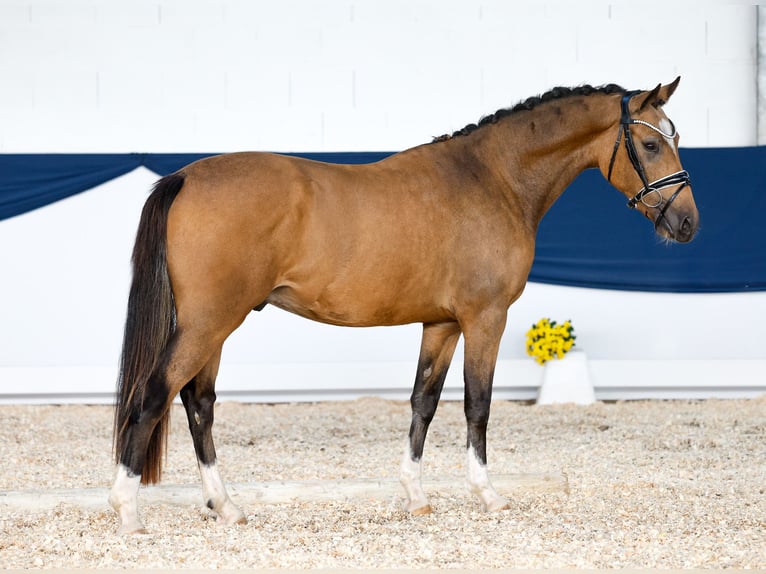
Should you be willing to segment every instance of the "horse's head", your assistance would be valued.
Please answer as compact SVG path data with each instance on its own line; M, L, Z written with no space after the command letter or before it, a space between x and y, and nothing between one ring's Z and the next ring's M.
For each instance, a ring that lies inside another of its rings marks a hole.
M600 168L609 181L627 197L629 207L637 209L653 222L657 233L668 239L680 242L689 242L694 236L698 227L699 216L692 193L689 175L681 166L678 149L679 138L674 125L665 114L662 107L672 95L680 81L680 77L666 86L659 85L650 92L629 92L621 97L619 124L615 127L616 139L613 145L601 155Z

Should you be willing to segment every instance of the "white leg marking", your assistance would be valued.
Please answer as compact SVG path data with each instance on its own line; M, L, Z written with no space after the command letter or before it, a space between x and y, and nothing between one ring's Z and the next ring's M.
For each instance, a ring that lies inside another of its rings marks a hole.
M427 514L431 512L431 508L422 487L421 478L421 462L413 460L411 450L408 442L405 448L400 468L400 481L405 491L407 499L405 509L415 515Z
M137 499L140 482L140 476L130 476L127 468L119 463L115 473L115 477L109 498L109 502L114 509L119 514L120 524L118 530L118 534L146 533L145 528L138 516Z
M243 512L232 502L227 493L219 472L216 463L209 465L199 464L201 478L205 503L217 516L217 521L227 525L234 524L246 524L247 520Z
M479 460L473 447L471 445L467 451L467 479L469 488L472 493L478 496L485 509L489 511L501 510L509 508L509 504L508 500L498 494L491 484L489 479L486 465Z

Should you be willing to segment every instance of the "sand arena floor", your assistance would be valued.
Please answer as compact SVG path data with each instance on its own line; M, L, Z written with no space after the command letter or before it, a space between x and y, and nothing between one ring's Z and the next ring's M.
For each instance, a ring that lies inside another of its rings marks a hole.
M489 464L499 490L513 501L512 510L486 514L462 486L465 433L461 402L442 403L426 443L424 477L435 513L415 518L401 510L402 494L397 485L398 466L410 418L408 403L371 398L348 402L266 405L222 403L217 406L214 431L221 469L234 499L248 515L248 525L220 528L203 506L193 449L181 408L175 406L163 487L142 489L138 500L148 535L116 537L117 519L105 500L112 477L110 408L102 406L0 406L0 561L5 568L466 568L766 568L766 399L719 401L656 401L548 407L495 401L489 431Z

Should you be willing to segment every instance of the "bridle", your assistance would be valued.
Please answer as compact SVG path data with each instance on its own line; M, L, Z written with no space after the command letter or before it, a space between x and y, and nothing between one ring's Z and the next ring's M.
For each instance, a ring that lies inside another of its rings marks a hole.
M627 205L633 210L640 201L647 207L659 210L659 215L654 223L656 229L665 218L665 212L685 187L690 185L690 176L684 169L649 183L635 147L630 127L634 124L640 124L653 130L668 139L673 139L677 133L674 124L670 122L672 133L667 133L661 129L645 121L631 118L629 107L629 103L632 97L636 95L641 91L632 91L623 95L621 102L621 112L620 127L609 165L607 180L611 182L611 176L619 146L624 132L626 151L633 167L643 183L643 187L634 197L629 200ZM662 196L661 190L675 185L679 186L667 200Z

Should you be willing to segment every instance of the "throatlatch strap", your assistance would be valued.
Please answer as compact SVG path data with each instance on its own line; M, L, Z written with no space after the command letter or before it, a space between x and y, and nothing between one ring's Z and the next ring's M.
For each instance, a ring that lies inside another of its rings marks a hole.
M639 91L631 91L624 94L621 100L621 113L620 126L611 157L608 172L608 181L611 181L611 177L617 154L624 130L626 134L626 149L634 167L638 171L635 161L631 156L632 138L629 146L628 141L629 125L635 123L630 114L629 107L629 103L632 97L641 92Z
M608 176L607 180L611 183L611 178L614 165L616 159L616 155L620 145L623 131L623 127L622 123L621 123L617 138L615 142L612 155L610 160L608 172Z

